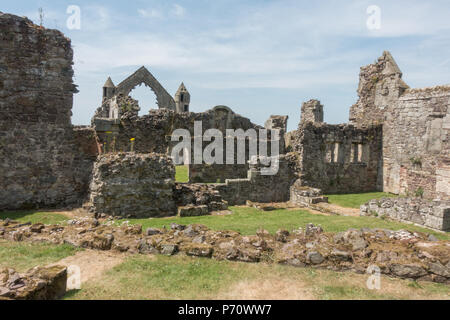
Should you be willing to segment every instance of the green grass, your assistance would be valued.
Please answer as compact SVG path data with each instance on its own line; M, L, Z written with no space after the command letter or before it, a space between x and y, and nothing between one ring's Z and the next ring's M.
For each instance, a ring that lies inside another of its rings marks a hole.
M294 267L260 263L255 264L182 256L174 256L170 257L158 255L159 256L136 256L130 257L123 263L106 272L101 278L91 280L82 285L81 290L69 292L65 298L70 299L254 299L298 299L302 298L311 299L449 299L448 286L441 284L423 283L420 288L411 288L408 280L392 279L381 277L381 289L373 291L366 288L367 275L362 275L349 272L335 272L327 270Z
M388 198L394 197L398 197L398 195L388 193L380 192L373 192L369 193L349 194L337 194L327 195L329 203L338 205L344 207L355 208L359 209L361 205L362 205L373 199Z
M0 241L0 267L10 267L15 269L20 272L25 271L35 266L43 266L57 261L69 256L73 255L80 250L69 245L55 245L44 243L35 244L23 242L12 242Z
M8 218L25 223L27 222L36 223L40 222L46 224L56 224L60 223L69 219L68 217L60 213L45 212L35 211L12 211L10 212L0 212L0 219L4 219Z
M328 232L337 232L344 231L350 228L382 228L394 230L405 229L433 234L438 238L444 240L450 240L450 235L438 232L412 225L384 220L372 217L334 216L329 216L310 213L304 210L289 210L283 209L271 211L263 211L248 207L230 207L233 213L229 215L216 215L193 217L178 217L162 218L140 219L126 219L133 224L141 224L144 230L149 227L161 228L165 225L168 229L171 223L186 224L203 224L214 230L234 230L246 235L255 234L258 229L263 228L274 234L279 229L286 229L290 231L299 227L303 227L308 223L319 224ZM120 219L117 223L121 223Z
M175 181L178 182L188 182L189 180L189 169L187 165L178 165L177 167L176 165L176 170Z

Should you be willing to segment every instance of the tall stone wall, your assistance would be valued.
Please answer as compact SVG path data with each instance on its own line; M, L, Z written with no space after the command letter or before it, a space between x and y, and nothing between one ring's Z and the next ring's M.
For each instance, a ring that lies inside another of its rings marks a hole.
M331 125L324 123L315 123L309 122L300 125L295 134L294 152L297 156L297 173L300 185L312 187L321 189L325 193L344 193L363 192L381 190L382 186L382 181L379 174L381 166L382 132L381 126L375 126L368 128L357 128L351 125Z
M350 122L358 127L365 127L375 124L383 125L382 175L383 181L383 190L390 193L423 196L430 199L437 198L445 199L450 197L450 86L446 85L431 88L411 89L402 79L402 73L392 56L389 52L384 52L376 63L361 68L360 81L358 90L359 100L350 110Z
M79 164L89 162L90 155L76 154L79 150L76 135L71 124L72 95L77 90L72 81L72 60L73 54L70 41L59 31L45 29L34 24L28 19L0 12L0 156L2 160L0 166L0 210L9 209L62 206L80 203L85 193L89 174L87 169L81 173L73 169Z
M386 119L384 123L383 150L383 162L384 190L388 192L421 196L432 199L439 198L444 200L450 198L450 85L426 89L407 90L399 99L386 115Z

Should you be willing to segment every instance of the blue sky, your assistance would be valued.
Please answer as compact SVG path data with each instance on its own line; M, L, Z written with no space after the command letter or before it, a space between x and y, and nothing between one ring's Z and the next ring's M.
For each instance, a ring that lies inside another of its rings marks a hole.
M109 75L116 84L144 64L173 96L182 80L191 94L191 111L200 112L217 105L226 105L260 125L272 114L289 115L289 130L295 129L299 121L301 103L312 98L319 99L324 104L325 121L329 123L347 123L349 108L357 99L356 92L360 67L373 62L386 50L390 50L404 74L405 81L413 88L450 83L450 0L422 1L413 0L401 1L327 0L309 1L219 0L137 1L70 1L52 0L8 1L2 0L0 11L26 16L38 24L38 7L44 9L44 26L59 29L73 40L75 81L81 91L75 95L72 122L76 124L88 124L95 110L101 102L101 87ZM143 114L155 106L155 96L150 90L143 86L133 90L132 95L139 100ZM65 24L69 15L65 12L69 5L78 5L81 10L81 30L69 30ZM366 23L369 16L366 11L370 5L377 5L381 10L381 30L368 30Z

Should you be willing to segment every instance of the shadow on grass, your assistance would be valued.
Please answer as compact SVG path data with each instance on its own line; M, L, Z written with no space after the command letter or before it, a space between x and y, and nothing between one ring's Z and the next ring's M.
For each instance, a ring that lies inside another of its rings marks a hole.
M77 293L81 291L81 289L73 289L66 292L66 294L61 298L64 299L70 299L74 297Z

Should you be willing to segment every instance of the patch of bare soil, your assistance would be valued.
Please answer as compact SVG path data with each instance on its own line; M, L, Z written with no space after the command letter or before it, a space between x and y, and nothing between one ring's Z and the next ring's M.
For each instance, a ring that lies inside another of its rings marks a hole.
M80 268L81 276L81 282L83 283L94 278L98 278L106 271L120 264L124 261L126 254L109 251L103 251L88 249L81 251L77 252L75 255L67 257L57 262L50 265L50 266L57 265L62 265L68 267L72 265L78 266Z
M335 204L325 203L319 203L315 206L319 207L327 212L334 214L348 216L360 216L360 210L355 208L348 208L339 206Z
M219 292L215 298L218 299L245 300L313 300L315 298L311 290L307 288L305 284L297 280L291 280L272 278L271 279L257 280L248 280L239 282L226 290L227 291Z

